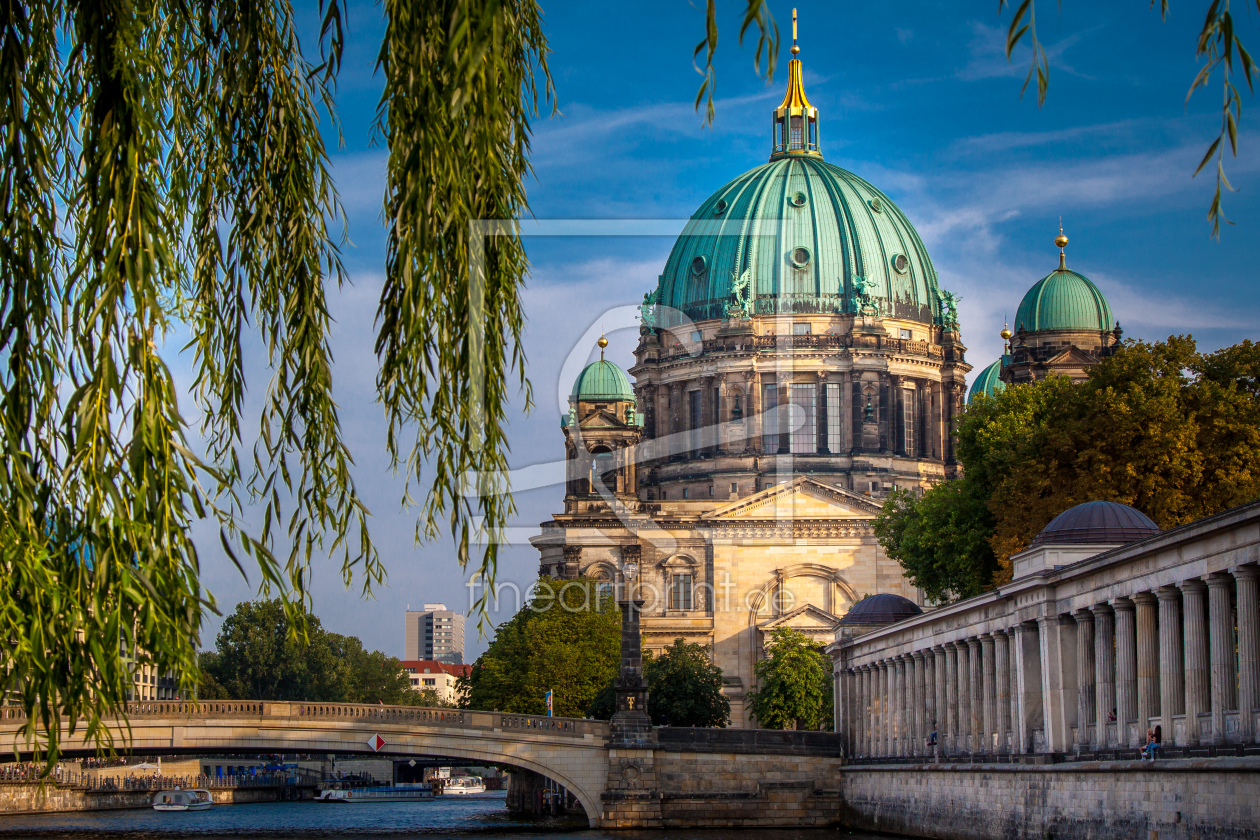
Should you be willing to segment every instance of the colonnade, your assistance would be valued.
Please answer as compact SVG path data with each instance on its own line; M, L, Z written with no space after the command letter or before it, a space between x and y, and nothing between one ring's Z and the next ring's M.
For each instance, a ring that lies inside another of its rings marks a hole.
M1074 599L1072 611L1025 619L1013 608L1007 620L989 618L973 627L933 627L930 613L915 621L929 634L919 645L900 644L883 652L862 650L860 640L836 663L837 727L854 758L1041 752L1077 752L1142 745L1148 728L1160 727L1164 746L1193 747L1257 742L1260 730L1260 567L1252 563L1121 596L1112 595L1080 607L1082 598Z

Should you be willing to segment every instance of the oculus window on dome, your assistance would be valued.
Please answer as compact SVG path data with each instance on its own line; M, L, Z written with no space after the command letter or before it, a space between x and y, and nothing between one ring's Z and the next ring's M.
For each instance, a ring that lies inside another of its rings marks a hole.
M725 199L719 199L714 206L714 214L719 215L723 214L729 205Z
M868 204L874 212L881 213L883 208L881 202L878 197L874 197L869 200Z
M694 275L699 276L703 275L707 268L707 260L705 256L701 255L693 258L691 262L691 270Z
M802 191L795 191L788 200L790 204L795 207L803 207L807 202L807 195Z
M903 254L897 254L892 257L891 262L893 269L900 274L904 274L908 271L910 264L909 259Z
M790 259L794 267L800 269L804 269L809 265L811 257L809 249L803 246L798 246L791 251L790 255Z

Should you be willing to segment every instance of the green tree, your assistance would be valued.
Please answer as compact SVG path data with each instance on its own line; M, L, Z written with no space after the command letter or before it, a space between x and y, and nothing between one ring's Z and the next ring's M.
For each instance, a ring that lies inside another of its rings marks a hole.
M317 48L303 52L291 0L106 0L72 3L18 0L0 8L0 111L4 184L0 216L0 563L7 584L0 589L1 668L29 714L26 736L54 760L61 726L87 721L86 737L108 740L99 719L121 711L133 683L126 651L162 671L180 673L186 694L197 690L197 635L207 604L190 524L209 518L234 561L257 564L264 590L281 594L293 633L304 636L303 605L313 556L338 556L346 583L358 572L366 589L383 578L333 398L330 297L347 280L341 258L345 224L320 127L337 127L334 97L344 38L341 0L300 4L321 25ZM377 67L385 82L376 125L390 155L384 211L389 246L378 320L379 394L389 421L389 451L396 465L415 472L430 465L418 534L428 537L449 525L462 564L470 561L476 515L492 533L507 519L505 409L511 380L524 383L519 290L527 265L517 232L486 237L483 265L471 266L470 222L525 217L530 121L552 90L537 0L388 0ZM195 412L177 405L178 385L166 364L189 333ZM266 391L246 399L246 347L266 347ZM475 565L492 577L498 541L491 536ZM201 457L188 444L185 416L200 416ZM261 405L257 439L247 439L246 405ZM262 510L257 531L242 523L244 506L256 500Z
M535 585L532 597L515 616L499 626L486 652L475 662L468 677L460 682L464 692L461 705L465 708L545 715L545 691L554 690L554 715L568 717L582 717L598 692L613 679L619 670L621 618L619 609L609 596L598 597L595 581L583 577L573 581L558 581L544 576Z
M649 713L656 725L711 727L725 727L730 717L730 702L722 692L722 670L711 660L711 648L678 638L659 655L646 658L644 670L649 689Z
M755 665L758 688L749 693L750 709L761 727L772 729L831 729L833 722L833 695L830 659L803 634L789 628L778 628L771 632L771 639L766 648L768 656Z
M213 651L202 651L198 654L199 674L196 697L200 700L218 700L231 699L230 695L212 674L216 668L218 654Z
M1260 348L1250 341L1209 354L1200 354L1190 337L1172 337L1161 343L1128 342L1122 351L1093 367L1086 381L1075 385L1063 376L1007 388L990 397L977 397L959 422L957 452L965 473L960 480L934 488L919 498L894 493L876 522L876 531L885 550L902 564L911 580L936 600L968 597L1010 580L1010 556L1026 548L1036 534L1062 511L1088 500L1115 501L1137 507L1163 528L1178 526L1260 498Z
M257 602L242 602L224 622L216 641L216 651L201 653L200 664L208 678L202 685L220 696L200 695L205 699L233 698L238 699L340 702L397 705L420 705L423 697L413 690L399 660L378 651L367 651L358 638L325 631L318 617L308 613L303 618L307 631L305 640L295 633L280 599Z

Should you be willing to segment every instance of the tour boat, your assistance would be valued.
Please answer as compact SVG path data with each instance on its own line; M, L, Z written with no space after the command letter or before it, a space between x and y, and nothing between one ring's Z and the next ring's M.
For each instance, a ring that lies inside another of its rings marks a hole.
M155 811L198 811L211 809L213 802L211 791L204 789L189 789L185 790L178 788L161 791L154 795L152 806Z
M339 786L335 785L321 789L316 797L315 802L332 803L361 804L416 801L432 799L434 794L430 784L401 784L385 787L359 787Z
M443 795L464 795L485 793L486 789L482 777L472 776L448 779L444 784L442 790Z

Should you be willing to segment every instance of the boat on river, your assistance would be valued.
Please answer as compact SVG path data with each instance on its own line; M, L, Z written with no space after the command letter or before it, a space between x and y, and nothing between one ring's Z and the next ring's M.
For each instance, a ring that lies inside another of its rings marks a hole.
M324 803L363 804L430 800L434 797L432 785L420 783L373 787L353 787L342 784L332 783L318 792L315 801Z
M177 789L160 791L154 795L152 806L155 811L199 811L211 809L213 803L213 798L211 792L205 789Z
M442 795L462 795L479 794L487 792L482 777L474 776L452 778L446 781L442 788Z

